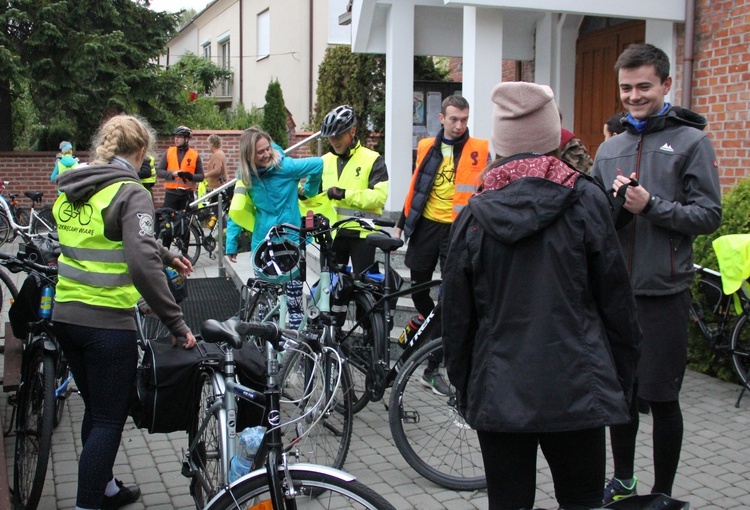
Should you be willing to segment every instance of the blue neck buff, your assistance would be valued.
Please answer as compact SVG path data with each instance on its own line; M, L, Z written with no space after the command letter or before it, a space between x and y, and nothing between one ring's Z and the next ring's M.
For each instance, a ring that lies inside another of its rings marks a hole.
M638 133L643 133L645 129L646 125L648 121L647 117L645 120L639 121L632 117L632 116L629 112L627 115L627 121L634 126ZM665 103L664 107L654 116L662 115L669 109L670 105L669 103Z

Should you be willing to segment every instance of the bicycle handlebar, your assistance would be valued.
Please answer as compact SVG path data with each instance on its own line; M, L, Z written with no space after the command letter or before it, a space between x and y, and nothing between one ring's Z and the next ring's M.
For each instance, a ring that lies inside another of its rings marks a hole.
M58 273L58 266L53 266L40 264L29 260L19 258L8 254L0 253L0 265L4 266L13 273L16 273L20 271L30 272L34 271L49 276L56 276Z

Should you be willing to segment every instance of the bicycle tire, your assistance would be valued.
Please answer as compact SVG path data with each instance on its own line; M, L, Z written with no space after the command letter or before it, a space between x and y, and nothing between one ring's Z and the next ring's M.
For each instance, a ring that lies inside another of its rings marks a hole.
M55 381L54 385L55 391L67 380L70 375L70 370L66 360L62 355L60 350L57 362L57 367L55 373ZM67 397L70 393L70 388L68 388L63 396L59 396L55 395L55 410L53 422L53 428L57 428L61 421L64 413L64 408Z
M746 388L750 389L750 324L747 312L739 317L733 330L731 341L731 349L733 366L741 382Z
M195 448L190 451L191 462L197 467L198 473L195 473L190 482L190 492L199 507L203 507L207 501L217 493L224 486L225 474L222 465L221 436L221 428L217 410L211 416L197 443ZM221 398L221 392L215 381L215 371L208 369L200 371L200 397L196 419L189 432L188 443L191 447L198 436L198 431L208 410L216 400Z
M278 292L277 287L264 285L257 287L250 285L246 287L249 295L244 301L238 315L241 321L269 321L278 323L278 314L271 314L278 301Z
M0 212L0 246L6 244L11 238L13 230L7 217L4 212Z
M5 269L0 268L0 312L1 316L0 325L0 335L4 341L4 345L8 345L5 342L6 334L13 332L9 330L6 333L6 327L8 324L8 310L19 294L11 276L7 273Z
M421 383L422 374L431 355L442 349L442 339L438 338L429 342L409 357L397 378L391 393L389 409L389 423L395 443L407 463L421 475L434 483L453 490L477 490L487 488L481 452L476 432L464 420L457 409L455 392L448 396L437 395Z
M290 455L290 460L311 463L340 469L344 464L349 450L353 428L353 416L349 374L345 369L341 371L341 381L334 395L334 402L322 417L317 409L311 414L307 414L319 399L324 391L322 382L332 379L328 376L322 377L317 373L311 376L309 359L297 350L287 350L282 358L279 376L282 402L280 408L282 437L286 445L298 440L293 450L297 457ZM323 354L323 363L331 367L339 367L332 354ZM307 416L300 421L292 423L289 422L302 416ZM318 417L322 419L317 423L311 423ZM307 433L301 440L297 438ZM333 373L333 378L339 374ZM303 398L307 393L309 398ZM305 390L313 387L312 391Z
M354 479L346 480L327 473L292 467L290 474L297 496L295 500L297 510L307 510L333 508L339 509L396 510L391 504L373 490ZM264 472L254 476L243 478L225 490L221 496L209 504L204 510L227 510L241 508L270 508L270 491L267 477Z
M31 231L35 234L46 234L57 231L57 226L51 207L46 206L35 212L39 218L35 218ZM40 222L40 218L44 223Z
M17 207L15 211L16 223L21 226L28 226L30 219L30 209L23 207Z
M34 510L37 506L43 489L51 446L55 408L54 395L54 360L52 355L39 346L32 353L26 376L19 391L16 433L16 443L14 467L14 503L16 507L28 510Z
M367 389L367 378L373 364L373 344L384 336L385 325L382 315L372 309L375 301L373 296L365 291L355 291L351 297L347 309L345 321L339 328L339 338L345 338L341 344L341 349L346 359L352 385L352 391L353 412L356 413L365 408L370 399ZM364 319L360 325L352 332L352 328L362 316L366 310L372 310Z
M173 238L170 247L172 251L177 251L183 256L190 260L191 264L195 265L200 257L201 251L201 243L202 235L194 224L190 224L188 236L184 238L177 237Z

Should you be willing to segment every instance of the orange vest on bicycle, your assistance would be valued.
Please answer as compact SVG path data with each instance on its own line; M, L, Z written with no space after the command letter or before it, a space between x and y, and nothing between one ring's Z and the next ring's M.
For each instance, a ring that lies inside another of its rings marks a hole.
M178 148L175 146L168 148L166 162L168 171L176 171L174 170L185 171L195 175L199 154L195 149L189 148L186 152L181 162L178 161ZM165 181L164 185L166 189L172 189L195 190L197 185L192 181L184 182L178 178L174 180Z

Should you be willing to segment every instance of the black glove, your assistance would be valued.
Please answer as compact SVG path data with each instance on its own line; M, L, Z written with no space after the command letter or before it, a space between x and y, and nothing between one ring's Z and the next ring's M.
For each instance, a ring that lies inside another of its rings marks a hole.
M184 181L192 181L193 179L193 174L189 172L185 171L179 171L177 175L180 178Z
M329 199L334 200L342 200L345 198L345 194L346 190L341 188L336 187L332 187L327 190L327 195Z

